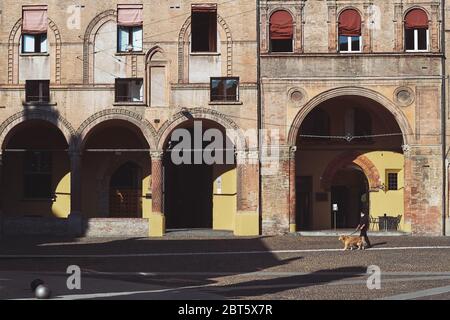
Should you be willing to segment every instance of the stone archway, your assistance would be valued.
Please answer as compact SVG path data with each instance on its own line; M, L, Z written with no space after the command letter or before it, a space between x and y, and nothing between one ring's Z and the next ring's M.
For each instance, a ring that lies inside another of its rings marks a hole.
M94 83L93 66L93 59L92 54L94 44L95 36L98 30L101 26L109 21L116 21L117 17L117 10L112 9L101 12L97 15L89 24L85 32L83 40L83 83L85 84Z
M236 122L230 119L225 115L217 111L205 108L193 108L186 111L187 112L182 111L175 114L161 126L157 134L157 150L164 150L164 145L172 131L181 124L191 119L197 120L202 120L202 119L214 121L225 128L227 136L234 144L237 150L245 150L254 146L247 146L245 138L242 131Z
M29 120L43 120L48 122L56 126L63 134L70 149L73 149L75 146L75 141L74 137L76 136L75 131L69 122L62 116L58 113L44 110L35 110L29 111L25 110L14 114L6 119L0 126L0 145L3 149L3 147L5 140L12 129L19 124Z
M333 160L329 164L325 170L321 178L321 187L325 190L329 190L331 186L333 179L335 175L340 169L344 168L349 165L354 164L361 168L365 175L369 183L369 191L378 191L382 186L382 184L378 170L374 164L364 155L353 152L345 152L340 155Z
M288 144L291 146L295 146L301 125L309 113L316 107L322 103L333 98L344 96L356 96L368 98L376 102L388 110L395 119L400 129L403 136L403 140L404 146L414 142L414 136L413 131L404 113L396 105L383 95L375 91L361 87L343 87L341 88L337 88L326 91L312 98L298 113L294 119L288 133Z
M401 173L400 180L407 181L410 173L405 165L404 150L408 143L414 143L414 136L410 125L403 111L391 101L378 92L369 89L356 87L345 87L328 90L311 99L298 113L294 119L287 138L288 144L297 148L296 154L289 169L290 173L290 193L296 196L291 197L289 213L292 225L296 225L296 217L303 215L303 211L308 211L308 216L313 216L316 220L311 228L329 228L328 222L325 216L330 210L330 198L335 194L330 189L336 189L344 180L339 179L338 185L333 181L338 172L349 170L357 167L366 177L369 191L375 192L370 196L374 198L374 212L377 216L381 211L388 212L382 203L390 203L395 200L395 207L392 211L400 212L407 216L410 194L408 189L401 187L400 196L396 197L390 192L376 192L385 189L383 178L387 173L393 170ZM312 119L313 112L318 106L330 115L333 122L328 131L309 138L310 133L306 132L302 126L307 118ZM311 207L300 203L304 198L315 205ZM361 120L361 115L370 120L366 122ZM315 183L306 184L307 179L311 179ZM347 134L350 139L339 139ZM303 198L297 197L304 192ZM355 141L351 137L358 137ZM361 131L363 125L365 129Z
M153 151L156 147L156 139L157 135L156 131L149 121L147 120L141 115L128 110L122 109L107 109L92 115L84 121L76 131L76 135L78 138L80 146L78 147L82 148L88 134L96 125L102 122L110 120L123 120L129 122L133 124L141 130L148 144Z

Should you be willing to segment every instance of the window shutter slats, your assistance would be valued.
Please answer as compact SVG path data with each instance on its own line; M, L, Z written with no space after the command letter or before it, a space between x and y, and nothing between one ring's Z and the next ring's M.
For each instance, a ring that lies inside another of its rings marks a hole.
M142 26L143 24L143 5L118 5L118 19L117 24L120 26L131 27Z
M22 33L29 34L37 34L46 33L48 28L47 6L22 6Z
M428 17L426 13L422 10L420 9L414 9L410 11L409 12L405 18L405 28L408 29L428 29L429 26L428 21Z
M292 17L289 12L282 10L276 12L271 16L270 21L270 38L273 40L288 40L293 38L293 21Z

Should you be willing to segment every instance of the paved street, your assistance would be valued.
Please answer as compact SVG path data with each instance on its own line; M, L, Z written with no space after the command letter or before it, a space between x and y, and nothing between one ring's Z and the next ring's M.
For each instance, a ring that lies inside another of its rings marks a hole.
M341 251L342 246L335 237L310 237L288 236L249 238L234 238L223 232L209 236L186 234L171 235L165 239L59 239L37 238L3 238L0 243L0 299L25 299L34 297L29 289L32 279L40 278L50 285L54 299L301 299L450 299L450 238L372 237L374 248L364 251ZM66 270L69 265L78 265L81 269L81 290L69 290L66 285L67 275ZM367 286L367 268L374 265L381 269L381 288L369 290Z

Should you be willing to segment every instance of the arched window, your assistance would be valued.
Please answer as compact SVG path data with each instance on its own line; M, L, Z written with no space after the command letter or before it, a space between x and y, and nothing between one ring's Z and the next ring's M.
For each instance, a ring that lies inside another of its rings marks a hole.
M271 52L293 52L293 20L291 15L288 11L280 10L272 14L270 21L270 48Z
M339 19L339 52L361 52L362 43L361 30L361 16L356 10L352 9L346 9L340 14Z
M428 51L429 35L429 31L428 16L423 10L419 9L411 9L407 14L405 18L405 47L406 51Z
M303 123L301 127L301 135L307 136L330 136L330 118L327 112L321 109L315 109L307 116ZM308 139L308 137L303 138Z

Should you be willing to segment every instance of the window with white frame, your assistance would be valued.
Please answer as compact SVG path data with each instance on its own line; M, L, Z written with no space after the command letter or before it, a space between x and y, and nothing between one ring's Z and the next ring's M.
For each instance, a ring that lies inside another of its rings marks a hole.
M47 34L23 34L22 37L22 53L45 53L48 51L47 46Z
M118 27L117 32L117 52L139 52L143 51L143 18L142 14L143 6L141 5L118 5L118 18L117 23Z
M361 52L362 48L361 23L361 16L356 10L352 9L344 9L339 16L339 52Z
M423 10L419 9L414 9L409 11L405 17L405 50L409 52L413 52L428 51L429 45L429 37L428 16Z

